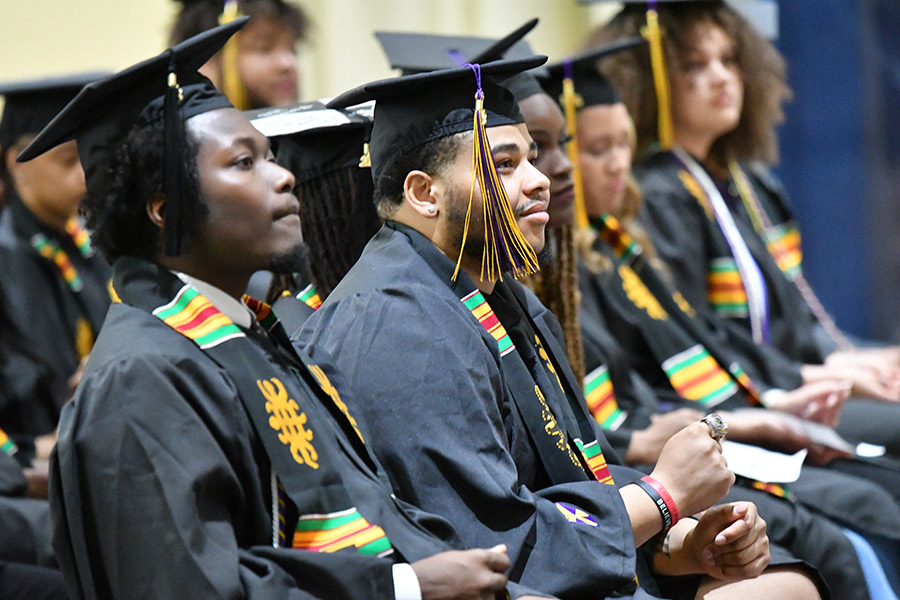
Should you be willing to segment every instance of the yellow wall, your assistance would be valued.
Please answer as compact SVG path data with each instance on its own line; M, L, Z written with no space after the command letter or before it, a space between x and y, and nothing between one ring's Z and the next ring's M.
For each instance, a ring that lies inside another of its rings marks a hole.
M541 24L528 38L536 51L558 58L573 49L589 27L602 21L614 9L614 5L578 6L574 0L299 0L311 15L314 25L312 39L303 49L300 60L303 80L302 98L309 99L335 95L363 82L392 75L372 33L376 29L487 36L501 36L532 17L541 17ZM118 70L156 54L164 48L175 7L173 0L0 0L0 82L83 71Z

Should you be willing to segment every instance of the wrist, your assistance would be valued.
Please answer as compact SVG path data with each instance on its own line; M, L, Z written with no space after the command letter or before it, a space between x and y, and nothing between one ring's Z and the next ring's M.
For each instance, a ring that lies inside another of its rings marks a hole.
M658 481L650 476L644 476L635 482L654 502L662 520L663 527L663 531L670 529L680 520L680 514L676 503L674 499L667 489Z

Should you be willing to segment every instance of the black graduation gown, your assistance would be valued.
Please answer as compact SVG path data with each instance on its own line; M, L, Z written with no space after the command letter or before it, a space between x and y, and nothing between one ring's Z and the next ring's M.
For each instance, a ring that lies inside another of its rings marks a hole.
M414 561L450 548L439 537L460 548L450 523L394 500L382 476L369 467L372 458L362 457L303 380L295 387L307 395L295 398L315 426L315 442L334 462L320 463L318 473L334 484L336 478L359 511L384 529L396 551L387 558L366 557L352 549L323 553L272 547L273 519L269 460L238 395L236 381L198 346L144 310L123 304L113 304L73 401L62 411L59 440L51 462L54 543L72 598L393 598L392 562ZM248 331L249 348L287 380L303 365L284 366L285 353L270 345L272 340ZM308 490L310 501L328 504L317 488ZM308 514L308 507L289 504L288 515Z
M513 564L510 578L565 598L597 597L630 586L637 563L629 518L615 486L586 480L550 486L511 397L497 341L481 326L448 282L454 265L420 234L397 223L388 223L370 242L360 259L293 339L320 363L332 360L334 369L342 373L359 404L352 407L399 496L425 510L445 516L456 525L467 545L507 544ZM629 484L641 474L614 464L615 458L599 430L595 430L617 484ZM597 525L566 520L556 503L565 502L583 509ZM551 355L560 356L557 348L550 347L553 336L537 318L534 322ZM534 296L513 282L508 285L526 295L529 306L541 306ZM434 271L435 260L446 273L446 279ZM462 273L457 285L473 285ZM420 252L431 253L427 261Z
M652 415L668 411L677 406L697 407L677 395L670 387L652 388L633 366L630 355L611 333L601 306L609 304L597 296L603 294L603 280L581 263L579 267L579 284L581 292L580 320L586 369L589 373L600 367L606 367L612 384L615 401L625 417L618 420L615 431L607 431L607 436L620 456L624 456L630 443L632 432L649 427ZM868 598L863 572L851 543L833 522L814 513L802 505L751 487L751 482L739 481L722 502L753 501L767 524L767 533L771 543L780 545L796 557L816 566L835 598ZM841 491L843 483L829 477L830 488L818 487L817 493ZM890 502L881 491L876 489L880 507L888 506L888 513L892 510ZM869 487L865 487L852 497L858 501ZM848 504L840 504L832 513L848 510ZM640 335L632 332L631 341ZM639 467L649 470L650 465Z
M3 274L2 285L10 315L25 337L33 351L44 360L52 375L52 386L57 412L69 395L68 380L78 367L80 360L77 347L79 331L88 325L96 338L110 302L108 290L110 268L98 254L83 255L68 235L60 234L40 223L11 190L9 200L0 217L0 270ZM76 293L66 282L57 266L38 252L31 244L35 235L43 235L64 251L82 282L81 290Z
M679 290L698 312L714 312L716 303L709 303L708 271L712 261L731 258L730 249L712 213L685 185L690 179L674 154L662 152L653 155L634 169L644 196L640 217L652 235L657 252L671 270ZM753 227L742 203L731 201L729 205L737 227L761 271L766 285L769 310L770 345L759 346L760 351L769 352L772 347L793 361L821 363L834 347L803 298L795 283L786 277ZM854 442L866 441L886 446L893 457L900 456L900 412L894 404L863 400L847 403L838 431ZM763 207L777 225L790 221L790 212L786 199L773 179L755 170L748 170L748 179ZM740 315L726 316L726 326L749 328L749 321ZM726 190L725 199L734 195Z
M660 151L636 166L635 171L644 199L639 216L651 233L657 253L671 269L678 289L696 309L710 306L708 274L713 260L724 258L730 260L731 254L726 239L709 207L700 202L684 182L690 180L686 170L672 153ZM752 227L742 208L730 205L737 227L762 273L766 286L769 305L769 322L770 344L795 361L820 364L826 356L817 322L794 284L785 277ZM749 329L746 316L728 314L727 318ZM726 203L730 195L725 193Z

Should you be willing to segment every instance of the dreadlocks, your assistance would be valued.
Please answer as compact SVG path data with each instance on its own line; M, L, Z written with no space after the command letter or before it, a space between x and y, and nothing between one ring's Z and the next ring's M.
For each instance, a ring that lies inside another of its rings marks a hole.
M353 165L348 167L331 171L320 176L303 181L298 187L301 209L300 214L304 239L310 250L310 276L320 296L324 298L332 291L359 257L365 245L380 225L372 199L373 185L369 171Z
M550 259L541 265L541 270L522 282L534 291L540 300L558 319L562 327L566 349L566 356L579 382L585 376L581 330L578 317L579 294L577 276L577 258L574 226L565 226L560 228L547 228L546 233L546 252Z

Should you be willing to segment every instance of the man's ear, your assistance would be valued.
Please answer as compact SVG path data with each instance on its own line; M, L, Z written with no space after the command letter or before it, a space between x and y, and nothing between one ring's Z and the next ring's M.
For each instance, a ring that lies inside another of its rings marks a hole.
M404 202L424 218L435 218L439 212L440 181L423 171L415 170L408 173L403 188Z
M165 196L158 191L148 202L146 206L147 215L156 226L161 229L165 226Z

